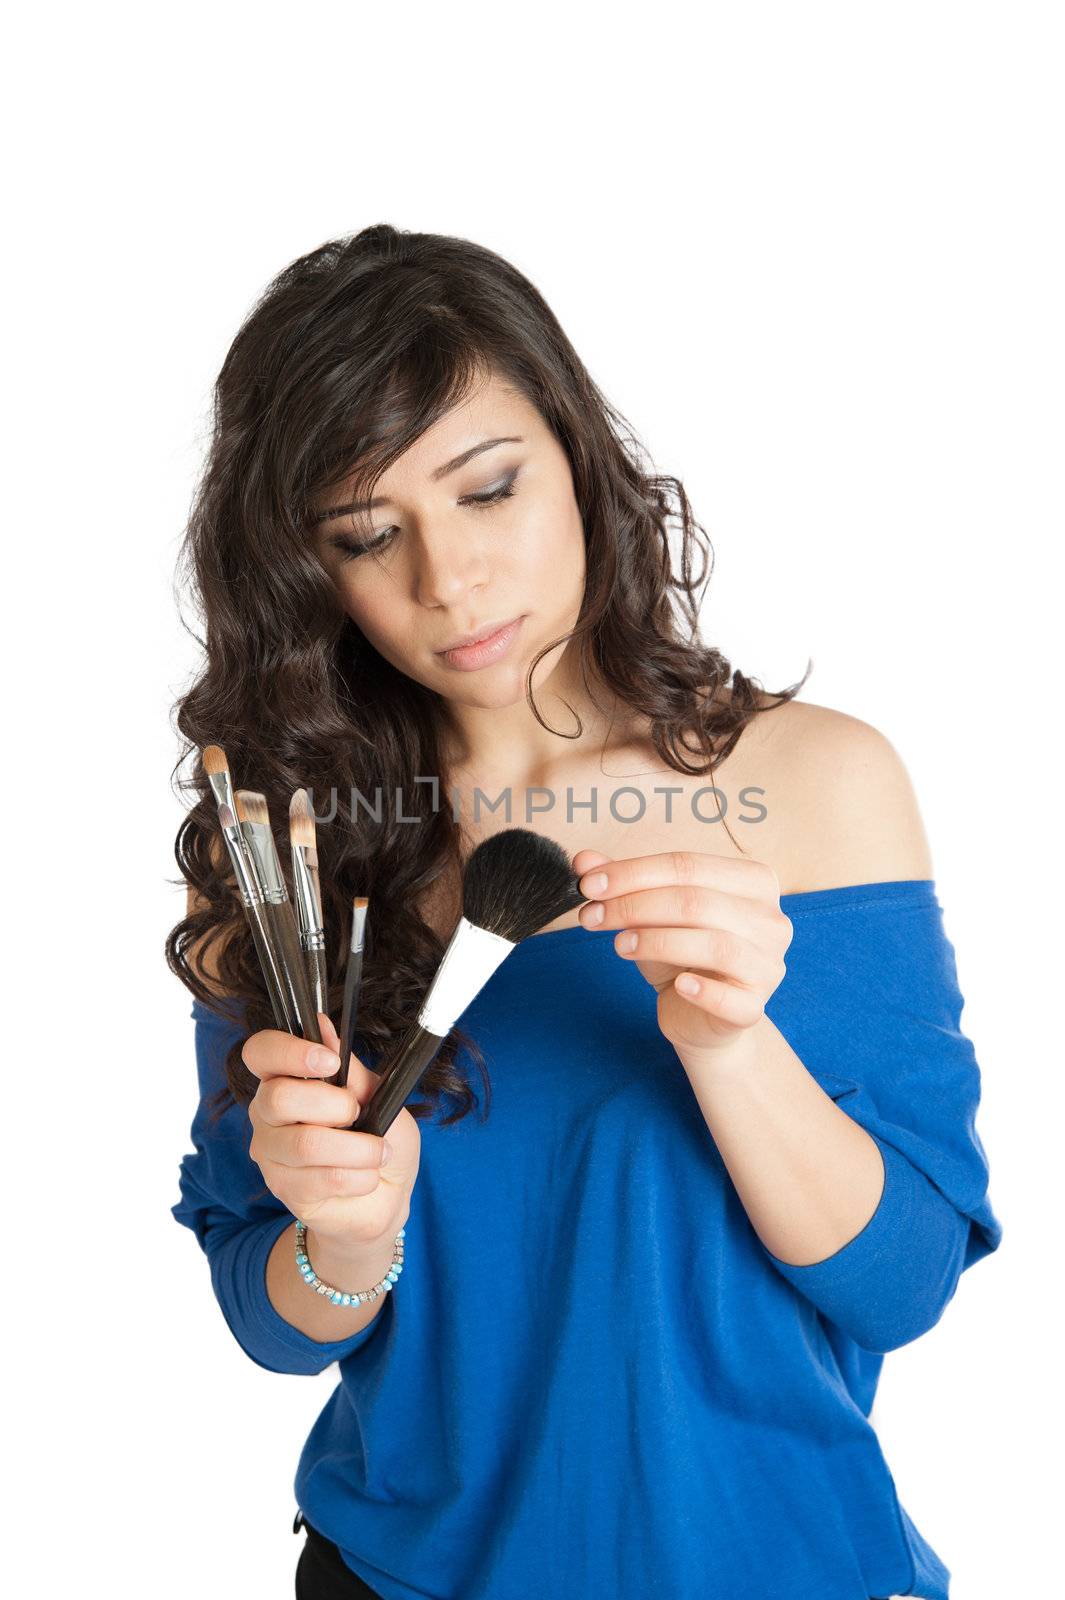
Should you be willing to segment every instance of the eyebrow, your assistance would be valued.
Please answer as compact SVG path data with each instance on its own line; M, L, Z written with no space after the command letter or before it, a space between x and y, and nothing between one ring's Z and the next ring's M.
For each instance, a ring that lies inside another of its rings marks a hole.
M504 436L483 440L436 469L430 475L432 481L438 481L456 471L473 458L503 443L524 443L523 436ZM344 506L332 508L315 514L311 521L318 523L392 504L387 498L374 498L367 501L356 501Z

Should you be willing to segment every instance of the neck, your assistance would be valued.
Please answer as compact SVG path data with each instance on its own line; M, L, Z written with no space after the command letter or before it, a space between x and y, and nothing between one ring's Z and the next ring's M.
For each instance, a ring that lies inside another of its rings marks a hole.
M619 742L630 733L631 718L603 684L593 685L593 694L575 672L566 670L568 652L542 684L533 684L533 696L545 726L538 720L524 697L504 707L481 707L455 701L446 702L444 717L444 763L449 783L506 786L519 789L551 785L552 775L608 748L611 742Z

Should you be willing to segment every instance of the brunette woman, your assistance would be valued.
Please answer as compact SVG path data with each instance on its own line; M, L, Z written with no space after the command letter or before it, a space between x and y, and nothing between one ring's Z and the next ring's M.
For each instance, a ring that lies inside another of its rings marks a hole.
M237 782L264 792L277 819L301 785L313 795L330 964L323 1047L276 1030L198 761L177 852L191 900L167 953L192 994L201 1096L174 1216L198 1235L223 1315L248 1356L270 1371L314 1374L339 1361L340 1380L311 1430L296 1470L297 1527L306 1526L296 1593L408 1600L644 1599L861 1600L903 1593L947 1600L948 1569L903 1510L869 1416L883 1357L937 1323L966 1269L1000 1243L975 1121L981 1086L923 828L907 772L887 737L862 720L759 687L699 636L708 547L679 480L655 474L532 284L505 260L469 241L378 226L312 251L277 275L236 336L217 381L213 440L188 533L190 573L204 620L204 667L177 712L190 752L220 743ZM384 1140L350 1126L423 997L460 910L462 866L475 842L507 824L539 829L570 852L589 902L519 944L478 995ZM371 903L356 1053L345 1089L332 1083L352 895Z

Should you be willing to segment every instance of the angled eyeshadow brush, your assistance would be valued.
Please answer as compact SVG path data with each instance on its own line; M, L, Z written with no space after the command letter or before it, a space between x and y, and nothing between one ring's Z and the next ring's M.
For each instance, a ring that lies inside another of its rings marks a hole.
M522 828L508 828L481 842L470 855L463 873L463 910L415 1022L352 1128L384 1136L454 1025L497 968L519 942L585 899L568 856L556 842Z
M341 1066L338 1073L328 1081L343 1086L347 1085L349 1063L354 1035L359 993L361 985L365 931L368 909L368 897L356 896L353 901L352 922L346 971L340 1035L340 1052Z

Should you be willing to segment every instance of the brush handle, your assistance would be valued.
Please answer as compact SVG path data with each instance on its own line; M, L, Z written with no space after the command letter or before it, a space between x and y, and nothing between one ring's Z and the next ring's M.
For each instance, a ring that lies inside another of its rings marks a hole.
M325 953L323 949L312 949L304 952L306 975L316 1015L319 1011L328 1015L328 984Z
M247 918L268 992L276 1026L279 1030L291 1032L282 980L262 917L263 909L261 904L244 905Z
M287 899L279 904L267 902L264 908L285 986L287 1005L295 1024L292 1031L313 1042L322 1043L307 976L292 904Z
M253 938L276 1024L279 1030L292 1032L285 989L277 954L271 935L254 854L245 836L231 821L220 828L233 867L240 901ZM231 810L227 802L225 810Z
M430 1033L418 1024L402 1046L397 1057L351 1127L357 1131L384 1136L443 1044L443 1037Z
M363 950L350 950L347 964L340 1034L340 1052L341 1066L339 1072L329 1081L343 1087L347 1084L350 1057L354 1035L359 991L361 984L363 961Z

